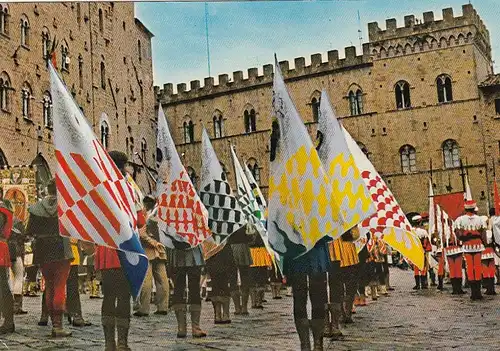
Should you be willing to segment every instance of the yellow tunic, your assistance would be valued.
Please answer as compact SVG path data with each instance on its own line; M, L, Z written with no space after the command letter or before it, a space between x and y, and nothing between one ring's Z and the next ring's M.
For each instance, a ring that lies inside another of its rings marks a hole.
M329 249L330 257L331 261L340 261L340 267L345 267L357 264L359 263L359 259L357 253L355 244L353 242L345 241L341 238L336 239L336 240L329 242Z

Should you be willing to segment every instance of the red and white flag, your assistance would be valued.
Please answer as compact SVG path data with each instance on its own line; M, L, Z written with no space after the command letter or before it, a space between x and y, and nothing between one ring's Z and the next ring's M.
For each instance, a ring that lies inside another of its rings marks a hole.
M124 267L131 286L133 295L139 290L147 269L147 261L138 236L134 191L94 134L85 117L74 101L51 64L49 66L53 104L55 153L57 162L56 181L58 196L58 210L61 235L70 237L123 251L130 266ZM144 259L146 263L144 270Z

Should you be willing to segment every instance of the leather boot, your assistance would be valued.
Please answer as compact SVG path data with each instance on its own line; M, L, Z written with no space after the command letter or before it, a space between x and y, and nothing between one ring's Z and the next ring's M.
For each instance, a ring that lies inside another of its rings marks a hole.
M314 344L313 350L316 351L323 351L323 342L324 326L324 319L311 319L310 324L313 336L313 346Z
M340 329L340 321L341 311L342 307L340 303L333 303L328 307L330 308L331 320L331 328L332 332L331 339L333 340L337 340L343 335Z
M12 295L8 294L10 295L3 296L2 300L0 300L2 304L2 314L4 319L4 323L0 327L0 335L12 333L15 331L14 319L13 300Z
M234 314L236 315L240 315L242 314L241 301L241 294L239 290L237 291L235 291L231 292L231 297L233 301L235 307L235 311Z
M462 278L456 278L457 282L456 285L457 283L457 294L462 295L467 293L463 290L462 285Z
M222 324L229 324L231 323L230 314L230 297L228 296L224 296L219 299L221 299L222 311L222 315L221 320Z
M487 278L487 289L485 294L488 295L496 295L495 286L494 282L495 278Z
M275 283L276 295L275 299L282 299L281 293L282 283Z
M352 324L353 322L352 318L353 304L354 298L351 296L346 296L346 297L344 300L344 305L343 303L344 311L344 323L347 324Z
M414 276L415 282L416 285L413 288L413 290L420 290L421 286L420 285L420 276L416 276L418 275Z
M243 315L247 315L249 314L248 309L249 291L249 290L250 289L246 288L242 290L241 295L241 304L242 302L241 309L241 314Z
M311 351L310 336L309 327L310 329L309 321L306 317L301 319L295 319L295 324L297 332L299 337L300 343L300 350L303 351Z
M214 310L214 324L222 324L222 310L221 297L217 296L213 296L212 295L211 300Z
M263 297L265 290L264 288L257 288L255 292L255 308L258 309L263 309Z
M257 295L256 292L256 288L250 288L249 292L251 303L251 308L256 308L257 304L256 306Z
M377 299L377 287L376 285L372 285L370 286L371 292L371 297L373 301L376 301Z
M199 338L206 337L207 333L200 328L201 306L202 305L190 305L191 320L192 330L192 334L193 338Z
M428 285L427 276L422 276L420 277L421 283L421 289L428 289Z
M130 320L126 318L116 318L117 340L117 346L116 350L119 351L131 351L130 347L128 345L128 336L129 332Z
M46 326L48 325L49 315L47 307L45 300L45 292L42 296L41 316L38 324L40 326Z
M176 316L177 322L178 327L177 338L185 338L187 334L187 326L186 315L187 309L185 304L177 304L172 306L172 308L174 311Z
M80 315L74 315L72 319L72 325L78 327L90 326L93 324L86 320Z
M105 351L116 351L115 330L115 317L113 316L102 316L101 319L104 333L105 341Z
M438 284L437 289L439 290L443 290L443 276L438 276Z
M23 295L21 294L15 294L14 297L14 314L17 315L24 315L28 313L28 312L23 310L22 308L23 300Z
M54 311L51 316L52 322L52 331L51 336L56 338L63 337L67 337L72 335L72 332L64 329L63 326L63 311Z
M474 281L475 296L475 300L482 300L483 298L481 290L481 281Z
M325 304L325 322L324 337L331 337L332 335L332 326L330 316L330 304L326 303L328 304Z

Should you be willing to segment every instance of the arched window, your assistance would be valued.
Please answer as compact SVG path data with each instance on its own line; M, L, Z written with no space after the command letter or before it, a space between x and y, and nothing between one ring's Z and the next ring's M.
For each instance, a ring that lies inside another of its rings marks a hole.
M5 167L3 166L8 166L8 163L5 155L2 150L1 148L0 151L0 168Z
M192 167L187 167L187 172L190 179L195 189L197 189L197 177L196 173Z
M215 138L219 138L224 136L224 123L222 115L220 111L216 111L213 116L214 136Z
M395 91L396 105L398 109L402 109L411 107L410 92L410 87L408 82L404 81L400 81L396 83L395 87Z
M320 98L313 97L311 101L311 107L312 111L313 121L317 122L319 118L319 112L320 102Z
M32 91L30 85L26 82L25 82L21 90L21 95L22 105L21 103L22 109L22 116L27 119L31 119L31 105Z
M244 115L245 129L246 133L256 132L256 114L254 109L252 108L248 108L250 109L245 110Z
M251 158L247 161L247 165L253 176L258 185L259 184L260 184L261 179L260 174L260 167L259 167L257 162L256 159L252 158Z
M107 122L106 121L102 121L101 123L100 130L101 139L101 143L105 149L107 149L109 145L109 126Z
M227 180L228 178L228 176L229 172L227 168L224 163L220 162L220 164L222 168L223 172L226 177Z
M104 29L104 24L103 13L102 9L99 9L98 13L99 27L99 31L102 33Z
M106 89L106 75L105 64L102 60L100 64L101 83L101 87L104 89Z
M23 15L21 19L21 45L25 46L29 46L29 36L30 32L29 30L30 28L28 19L26 15Z
M138 57L140 63L142 60L142 49L141 42L139 39L137 43L138 51Z
M82 90L83 88L83 58L81 54L80 54L78 58L79 66L79 86Z
M141 141L141 156L142 160L146 163L147 159L147 143L144 137Z
M69 65L70 61L69 56L69 48L67 43L64 39L61 45L61 69L65 71L69 71Z
M401 147L399 151L402 171L404 173L409 173L417 171L416 166L416 151L414 147L410 145L405 145Z
M357 144L358 146L368 159L371 160L372 155L367 148L362 142L357 142Z
M356 91L352 90L349 92L348 99L349 97L350 112L352 116L359 115L363 113L363 108L362 93L361 89L357 89Z
M9 112L10 110L10 92L11 88L10 79L6 72L2 72L0 76L0 108L2 111Z
M193 122L189 119L189 120L184 121L183 126L184 138L184 142L186 143L190 143L194 142L194 126Z
M39 197L43 197L45 188L48 182L52 179L52 175L48 164L45 158L39 153L32 162L31 165L36 165L36 178L38 186L38 193Z
M447 75L444 75L444 74L437 77L436 82L438 98L438 102L440 103L444 103L449 102L453 100L452 89L452 82L451 78Z
M3 34L8 35L9 33L9 10L7 4L0 4L0 33Z
M52 102L50 93L47 90L44 94L42 102L43 104L43 118L44 126L50 128L52 128L53 124L52 113Z
M49 58L50 52L50 35L49 31L45 26L42 31L42 53L44 60L47 60Z
M459 167L460 165L460 157L459 146L458 144L455 140L449 139L442 144L442 146L444 161L445 168L450 168Z

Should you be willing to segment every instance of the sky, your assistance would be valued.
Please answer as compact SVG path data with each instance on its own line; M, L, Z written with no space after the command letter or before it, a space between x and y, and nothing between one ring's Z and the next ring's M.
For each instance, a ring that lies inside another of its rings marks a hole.
M403 16L411 14L422 20L422 12L433 11L436 19L442 19L442 8L453 7L455 17L462 14L462 6L469 0L318 0L314 1L264 1L210 2L157 2L139 2L135 4L136 15L155 35L152 41L154 84L161 87L166 83L173 83L175 92L177 83L187 83L188 89L190 80L199 80L203 86L203 79L209 76L208 65L205 6L207 6L208 31L210 58L210 75L218 82L217 75L226 73L232 78L232 72L241 70L246 78L248 68L257 67L262 75L262 65L273 63L274 52L280 61L288 60L292 69L294 57L305 57L308 66L311 54L321 53L325 62L327 51L337 49L341 58L344 57L344 47L354 45L360 51L359 28L363 42L368 42L367 23L377 21L381 29L385 29L385 19L396 18L399 27L403 27ZM494 60L500 53L500 0L470 0L472 4L480 15L490 32ZM496 72L500 72L500 62L494 66Z

